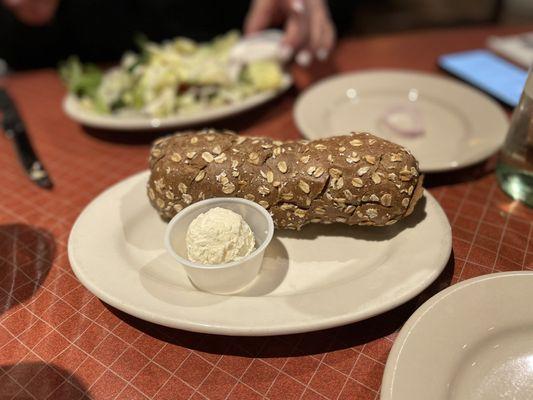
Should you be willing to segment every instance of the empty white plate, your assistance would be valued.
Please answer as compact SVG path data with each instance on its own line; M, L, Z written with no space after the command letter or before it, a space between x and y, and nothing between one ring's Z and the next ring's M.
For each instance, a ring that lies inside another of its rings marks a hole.
M390 70L373 70L340 75L321 81L303 93L298 100L294 110L295 120L303 135L311 140L356 131L368 131L406 147L417 157L424 172L436 172L469 166L486 158L498 150L504 140L508 127L508 119L503 109L493 100L479 91L456 80L436 75L412 71Z
M81 214L72 229L68 245L69 260L77 277L91 292L110 305L142 319L168 326L199 332L236 335L275 335L309 331L336 326L364 319L388 310L414 297L435 280L447 263L451 249L451 231L447 218L435 199L427 192L413 215L390 227L350 227L342 225L309 225L299 232L277 231L266 251L261 273L251 286L236 295L216 295L197 290L189 281L183 267L165 252L163 239L166 225L149 204L146 193L148 172L142 172L118 183L93 200Z
M403 327L393 346L386 365L381 392L381 400L531 400L533 396L533 272L522 271L492 274L471 279L450 287L431 298L414 313Z
M185 114L178 114L160 118L152 118L144 116L126 114L120 115L104 115L95 113L82 107L79 101L74 95L70 94L65 97L63 103L63 109L68 116L80 124L97 129L143 131L155 129L163 129L180 128L193 125L206 124L219 119L236 115L256 107L269 101L288 89L292 84L292 78L289 74L285 74L282 86L277 90L260 93L246 98L240 102L221 106L216 106Z

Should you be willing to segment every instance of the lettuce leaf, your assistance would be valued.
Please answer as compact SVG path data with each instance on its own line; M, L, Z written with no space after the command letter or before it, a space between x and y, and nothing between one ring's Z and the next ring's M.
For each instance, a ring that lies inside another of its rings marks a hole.
M95 98L96 92L102 80L102 72L95 64L87 64L83 65L77 57L71 56L64 62L59 65L59 73L62 79L66 84L69 91L79 97L86 97Z

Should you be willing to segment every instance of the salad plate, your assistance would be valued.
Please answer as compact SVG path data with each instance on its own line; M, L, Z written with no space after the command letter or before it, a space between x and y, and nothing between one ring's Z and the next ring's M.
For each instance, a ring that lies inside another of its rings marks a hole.
M160 43L141 41L139 53L126 52L117 66L105 71L92 64L82 64L76 57L72 57L62 64L59 72L70 93L64 98L63 107L66 114L79 123L94 128L118 130L143 130L176 128L199 124L204 124L240 113L269 101L290 87L293 79L284 69L281 48L281 33L276 31L264 31L243 39L237 32L230 32L204 44L180 37Z
M399 333L387 360L381 390L381 400L528 400L532 398L533 388L533 313L531 309L531 295L533 291L533 270L490 274L467 280L448 288L434 296L421 306L409 319Z
M348 131L367 131L408 148L418 158L422 172L436 172L462 168L482 161L497 151L504 141L508 128L508 117L499 104L481 92L453 79L417 71L395 70L369 70L340 75L325 79L310 88L299 97L294 109L294 117L298 127L306 138L315 139L331 136Z
M292 77L288 74L284 74L282 86L279 89L261 93L252 96L235 103L203 109L192 113L180 115L180 114L163 117L149 117L129 114L117 115L103 115L94 113L84 108L76 97L70 94L66 96L63 102L63 109L68 116L80 124L93 128L111 130L119 130L132 131L141 130L181 128L196 125L207 124L222 118L234 116L266 103L272 100L292 86Z
M166 226L149 203L145 192L149 173L145 171L119 182L94 199L80 215L73 227L68 242L69 259L73 270L82 284L103 301L138 318L170 327L205 333L254 336L288 334L329 328L365 319L391 309L419 294L437 278L447 264L451 250L451 231L446 215L428 191L413 214L389 227L351 227L340 224L324 225L312 224L299 231L277 230L265 254L261 272L251 285L236 294L218 295L200 291L191 284L184 269L164 249L164 235Z

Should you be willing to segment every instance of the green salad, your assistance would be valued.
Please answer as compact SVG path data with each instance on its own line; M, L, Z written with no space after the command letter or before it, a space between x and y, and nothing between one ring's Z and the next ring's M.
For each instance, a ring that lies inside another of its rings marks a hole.
M104 72L93 64L82 64L77 57L71 57L60 66L60 74L70 92L78 98L82 107L99 114L126 114L143 115L151 117L163 117L176 114L191 113L204 109L239 102L252 95L281 88L283 81L283 74L279 62L275 60L259 60L245 63L235 75L230 56L231 50L241 37L237 32L230 32L207 43L198 43L185 38L177 38L160 44L144 41L140 46L142 50L138 53L128 52L124 54L119 66Z

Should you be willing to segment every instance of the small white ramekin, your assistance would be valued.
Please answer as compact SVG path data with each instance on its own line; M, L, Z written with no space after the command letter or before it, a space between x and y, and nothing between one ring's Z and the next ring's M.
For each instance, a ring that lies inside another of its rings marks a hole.
M165 235L165 247L169 253L179 264L183 265L191 281L198 289L217 294L229 294L241 290L253 281L259 273L265 251L273 236L274 228L272 217L263 207L251 201L239 198L213 198L198 202L185 208L177 214L168 224ZM255 237L256 247L254 251L247 256L235 261L218 265L207 265L191 261L187 259L186 236L187 230L191 222L199 215L215 207L220 207L228 209L240 214L250 227Z

